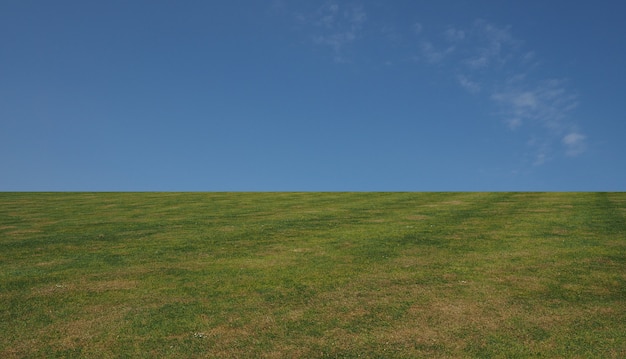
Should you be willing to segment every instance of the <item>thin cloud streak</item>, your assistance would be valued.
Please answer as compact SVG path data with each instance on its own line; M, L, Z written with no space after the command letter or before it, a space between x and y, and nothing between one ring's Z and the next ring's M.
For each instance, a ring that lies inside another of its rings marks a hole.
M444 49L440 49L436 48L430 41L422 41L420 44L421 53L421 57L417 58L423 58L430 64L437 64L441 63L454 51L454 47L450 46Z
M578 106L578 97L565 87L566 81L554 79L537 79L533 77L533 70L537 65L535 51L522 49L523 42L512 35L511 26L499 27L480 19L475 21L468 30L450 26L441 33L440 37L444 40L439 43L431 42L438 37L427 38L420 34L420 53L430 64L447 65L457 73L456 79L459 86L472 95L482 93L492 102L497 113L509 130L516 131L522 127L541 128L546 140L540 141L529 141L530 151L535 153L534 165L543 165L555 157L548 152L552 149L546 142L561 142L566 156L573 157L580 155L587 150L586 137L570 119L571 112ZM437 50L437 46L443 47L446 43L451 44L445 51ZM518 74L511 77L511 73Z
M576 157L586 152L588 136L571 120L571 115L578 105L578 96L567 87L565 80L537 77L536 70L541 62L534 50L524 48L524 42L513 35L511 26L499 26L482 19L477 19L468 26L448 25L439 30L425 27L420 21L407 24L403 31L409 34L405 37L401 36L393 26L383 27L383 39L396 44L404 39L413 38L411 47L414 52L405 56L421 66L436 66L452 74L451 78L459 87L473 96L480 96L491 104L491 112L499 117L506 129L521 134L532 133L533 138L527 142L529 156L535 156L534 165L542 165L557 158L559 152L569 157ZM358 40L374 42L367 37L368 16L362 5L352 3L348 5L335 0L329 2L309 15L300 15L298 20L307 25L315 44L329 48L332 52L334 61L344 63L349 62L345 55L347 48ZM385 57L385 65L390 65L403 60L394 61Z
M506 89L493 91L490 98L499 110L500 115L511 131L526 126L533 128L542 128L546 137L555 141L563 136L561 142L564 146L565 154L569 157L574 157L586 152L586 135L578 132L571 133L576 126L569 118L571 113L578 105L577 96L568 92L564 85L563 81L553 80L547 80L532 87L526 81L509 84ZM542 160L535 163L542 164L547 162L545 155ZM563 135L569 131L570 135Z
M582 134L575 132L571 132L563 137L562 142L566 148L566 154L571 157L577 156L586 151L586 136Z
M512 37L509 27L503 28L499 28L481 19L475 21L470 31L473 36L471 45L473 48L469 50L473 54L463 62L472 70L484 69L493 66L502 66L508 62L514 54L521 43Z
M459 75L457 78L459 83L461 86L463 88L469 92L473 94L477 94L481 91L481 87L480 83L474 81L468 78L467 76L463 75Z
M313 33L312 39L315 44L328 47L332 50L335 62L347 62L343 53L345 48L357 40L361 35L362 28L367 20L367 14L362 7L357 5L345 6L337 2L329 2L317 10L314 14L309 15L297 14L296 19L301 23L310 26Z
M449 27L444 33L445 36L448 41L452 42L456 42L461 41L465 39L465 31L456 29L455 27Z

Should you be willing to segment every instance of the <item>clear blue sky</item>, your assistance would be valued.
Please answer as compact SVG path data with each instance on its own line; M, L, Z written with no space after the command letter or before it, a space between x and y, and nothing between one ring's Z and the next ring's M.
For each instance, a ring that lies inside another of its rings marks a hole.
M3 0L0 4L0 191L401 191L500 191L504 190L593 191L625 191L626 183L626 1L511 1L315 0L219 1L63 1Z

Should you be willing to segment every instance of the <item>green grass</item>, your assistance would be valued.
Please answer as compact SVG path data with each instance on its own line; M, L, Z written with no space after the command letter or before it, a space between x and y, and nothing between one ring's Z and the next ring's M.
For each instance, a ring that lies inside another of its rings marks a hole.
M0 193L0 358L38 357L219 358L300 358L529 357L626 358L626 193L39 193Z

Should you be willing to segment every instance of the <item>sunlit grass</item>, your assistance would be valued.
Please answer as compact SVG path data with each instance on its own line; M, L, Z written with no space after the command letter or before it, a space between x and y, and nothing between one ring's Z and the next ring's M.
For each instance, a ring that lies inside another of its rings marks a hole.
M0 202L0 357L343 357L626 357L626 194L619 193L53 193L1 193Z

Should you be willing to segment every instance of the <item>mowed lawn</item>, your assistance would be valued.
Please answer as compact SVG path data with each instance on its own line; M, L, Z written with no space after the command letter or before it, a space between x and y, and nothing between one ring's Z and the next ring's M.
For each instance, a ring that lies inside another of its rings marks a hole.
M0 193L0 358L58 357L105 358L300 358L533 357L626 358L626 193Z

